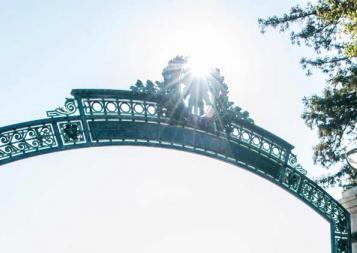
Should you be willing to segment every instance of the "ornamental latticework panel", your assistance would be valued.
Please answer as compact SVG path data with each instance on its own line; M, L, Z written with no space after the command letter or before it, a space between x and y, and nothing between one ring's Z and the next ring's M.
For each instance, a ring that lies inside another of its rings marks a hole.
M39 150L50 149L54 147L57 147L57 143L52 126L53 125L47 124L40 124L42 125L37 125L14 129L8 131L0 132L0 160L7 159L11 159L11 157L17 156L31 152L34 152Z

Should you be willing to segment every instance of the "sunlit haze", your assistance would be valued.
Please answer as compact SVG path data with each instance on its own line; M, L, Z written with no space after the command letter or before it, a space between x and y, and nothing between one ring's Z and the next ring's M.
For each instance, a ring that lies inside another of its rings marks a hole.
M212 63L209 58L209 54L206 55L208 56L204 56L203 54L198 56L194 55L190 55L187 66L192 74L200 78L203 78L208 76L214 65Z

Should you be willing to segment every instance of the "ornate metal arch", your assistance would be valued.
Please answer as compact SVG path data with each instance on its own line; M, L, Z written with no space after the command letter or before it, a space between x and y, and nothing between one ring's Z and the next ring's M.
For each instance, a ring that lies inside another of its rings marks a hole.
M256 125L245 115L228 120L223 117L211 117L207 115L194 114L191 109L186 115L176 103L174 111L171 102L176 101L175 96L148 90L151 84L143 85L137 83L136 87L131 87L132 91L112 90L78 89L72 90L73 97L67 99L64 106L47 112L48 118L6 126L0 128L0 165L4 165L21 159L44 154L78 148L118 145L130 145L160 147L182 150L215 158L246 169L268 180L289 192L309 206L329 222L331 230L331 253L351 253L350 214L337 201L305 175L305 171L297 162L296 156L291 152L294 147L282 139ZM163 75L166 83L168 77L164 69ZM218 105L214 110L219 111Z

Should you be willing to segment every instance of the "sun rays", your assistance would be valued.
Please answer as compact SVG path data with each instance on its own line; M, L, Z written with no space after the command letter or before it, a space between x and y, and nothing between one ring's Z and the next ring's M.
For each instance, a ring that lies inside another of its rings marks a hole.
M207 59L207 57L195 57L192 56L188 57L187 67L190 73L193 77L203 79L208 78L213 68L212 64Z
M218 113L220 105L222 104L222 93L224 96L224 79L221 75L219 69L213 67L207 59L207 57L184 57L180 56L172 60L164 71L163 73L166 84L166 91L172 94L176 98L172 105L172 112L180 111L180 107L185 106L193 117L204 118L207 120L214 120L220 125L224 124L220 118Z

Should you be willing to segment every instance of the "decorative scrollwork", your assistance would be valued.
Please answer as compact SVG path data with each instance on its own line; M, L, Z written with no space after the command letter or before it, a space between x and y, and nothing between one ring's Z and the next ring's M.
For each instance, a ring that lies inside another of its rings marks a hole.
M341 214L337 219L336 227L338 232L341 233L347 233L347 229L348 229L347 225L347 221L345 216L341 216Z
M296 155L295 155L291 153L289 156L288 161L288 165L294 169L305 175L307 174L307 171L297 162L297 158Z
M296 192L297 191L301 180L301 176L297 173L291 169L287 168L286 168L284 173L283 176L282 183L287 186L291 189Z
M349 217L346 210L343 210L327 193L323 191L315 184L310 181L305 179L303 182L302 189L300 193L301 196L314 206L321 212L325 214L330 220L334 224L333 228L333 235L335 242L335 250L332 252L341 253L345 253L350 252L349 249L350 242L349 241Z
M328 217L335 223L336 227L336 233L347 233L348 229L347 224L348 224L346 216L344 212L328 194L320 189L319 187L310 181L305 179L303 182L302 188L300 194L301 196L314 206Z
M348 240L345 238L338 238L337 237L336 242L337 253L347 253L348 251Z
M59 117L68 116L76 113L77 112L77 108L76 101L72 98L67 98L64 106L62 107L58 107L57 109L53 110L47 111L47 116L50 117Z
M51 124L44 124L46 125L33 126L0 133L0 160L9 157L14 156L28 152L49 148L57 146L57 144Z
M71 121L69 122L59 122L58 125L59 128L61 133L62 140L64 144L64 145L73 144L78 144L86 142L82 125L80 121Z

